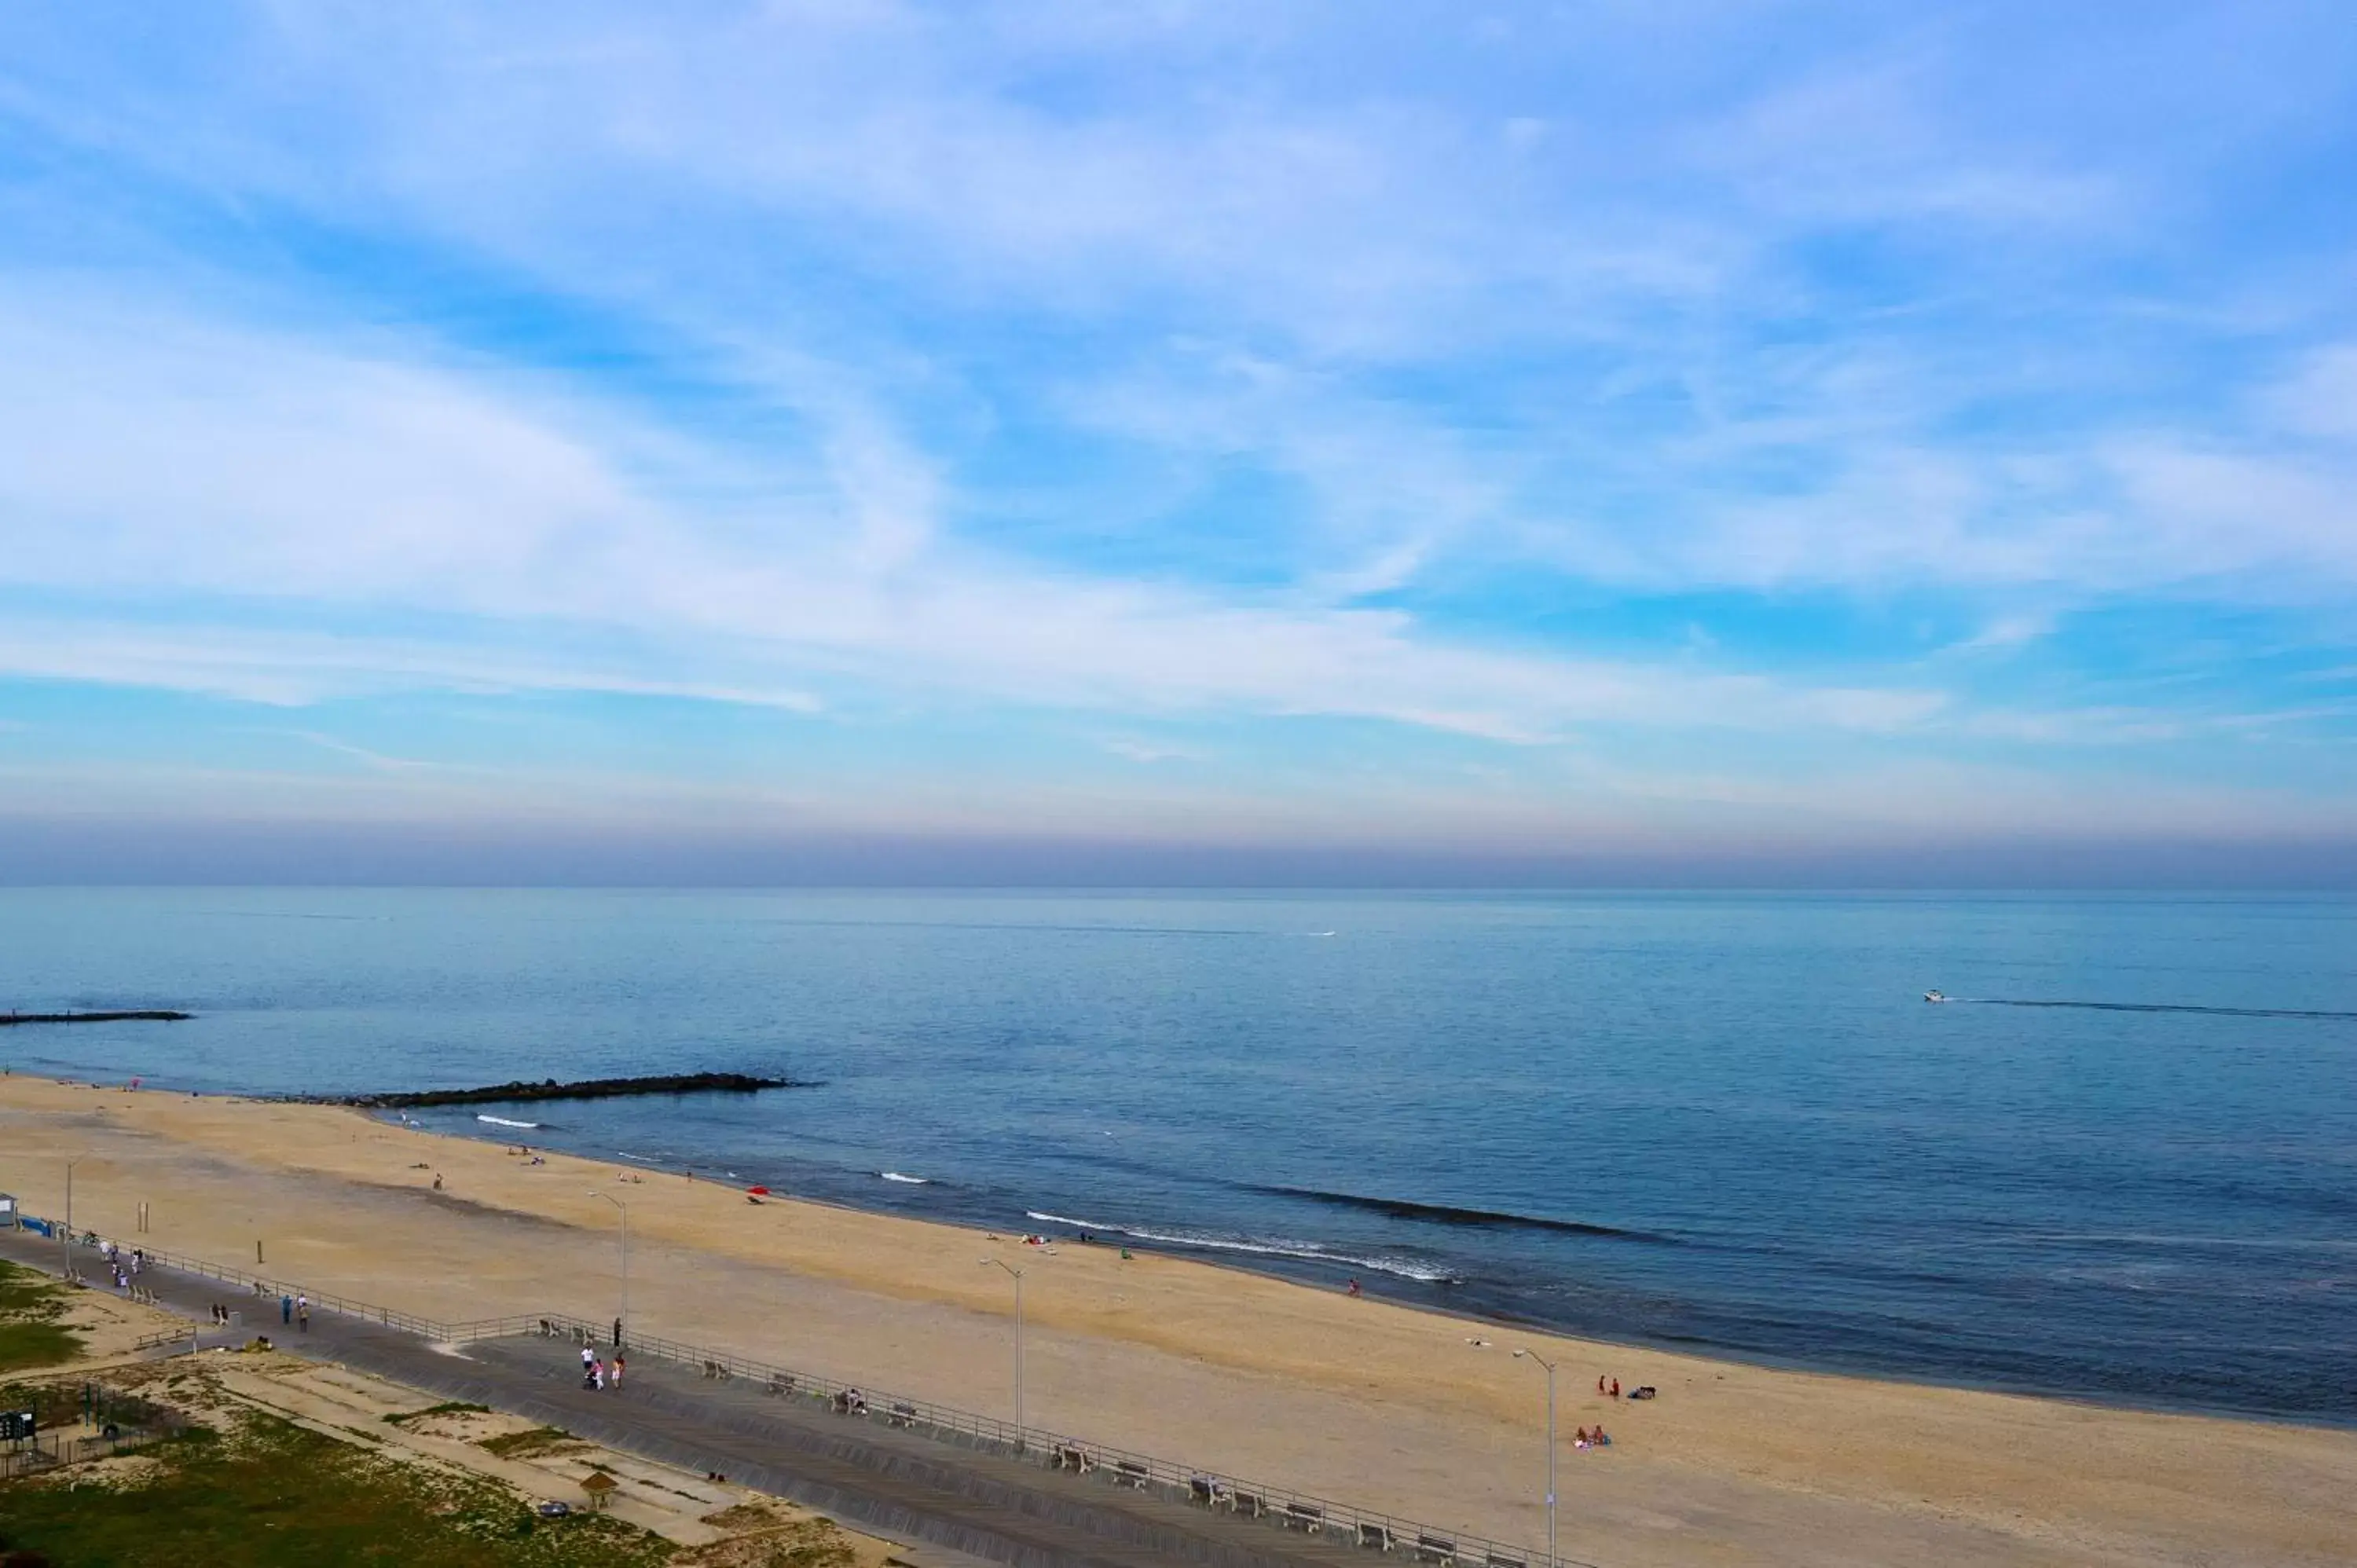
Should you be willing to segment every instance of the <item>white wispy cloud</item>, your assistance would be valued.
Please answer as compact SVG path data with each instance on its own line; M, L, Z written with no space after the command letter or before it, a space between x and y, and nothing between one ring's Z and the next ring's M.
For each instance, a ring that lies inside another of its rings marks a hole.
M283 702L399 682L695 693L813 709L807 680L830 670L1054 704L1349 714L1527 741L1588 722L1886 730L1912 726L1945 705L1938 691L1792 684L1761 675L1483 648L1431 637L1406 612L1218 598L1178 585L1058 573L934 537L935 481L889 438L863 425L833 434L769 504L713 513L681 509L629 468L634 455L684 461L677 437L625 429L611 415L480 385L456 371L93 308L61 320L0 307L1 379L30 412L1 438L15 456L0 473L14 542L0 580L84 590L242 596L360 612L399 609L652 639L640 665L610 648L564 660L482 645L480 635L322 634L193 622L169 631L90 620L0 637L0 660L14 671L190 686ZM71 394L38 396L35 378L62 358L77 366ZM692 679L650 674L648 664L704 671Z
M1702 832L1710 811L1837 823L1875 783L1975 820L2004 806L2094 829L2096 793L1973 771L1983 753L2223 743L2341 724L2337 709L2251 691L2124 693L2121 647L2080 637L2102 611L2147 616L2147 677L2185 606L2275 618L2273 638L2324 662L2357 575L2357 351L2347 340L2345 233L2305 211L2243 224L2237 196L2284 186L2344 87L2289 18L2188 9L2166 27L2021 10L1873 19L1836 6L1604 7L1471 17L1445 6L935 5L889 0L642 6L338 3L167 7L138 41L23 8L0 22L0 124L33 146L0 195L0 673L203 693L290 707L389 692L616 693L739 703L830 721L984 703L1075 710L1096 751L1136 765L1179 758L1150 738L1157 721L1350 720L1515 746L1522 786L1601 732L1686 764L1564 776L1588 805L1444 789L1353 799L1361 827L1478 816L1502 832ZM1308 832L1272 761L1222 796L1202 779L1247 748L1214 746L1069 810ZM482 807L500 785L435 777L322 720L313 741L367 765L338 789ZM2265 792L2189 796L2158 775L2130 780L2159 825L2274 809ZM1755 768L1813 747L1822 761L1771 800L1719 772L1731 736ZM2198 68L2225 39L2269 87L2254 94ZM970 823L963 803L868 791L917 821ZM1327 757L1391 770L1405 750Z

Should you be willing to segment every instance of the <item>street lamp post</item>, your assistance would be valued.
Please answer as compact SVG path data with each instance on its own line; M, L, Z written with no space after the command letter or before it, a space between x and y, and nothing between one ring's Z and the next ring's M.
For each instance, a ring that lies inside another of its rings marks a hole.
M996 1258L981 1260L983 1266L996 1266L1009 1274L1015 1282L1015 1421L1017 1448L1023 1445L1024 1416L1024 1347L1023 1287L1024 1271Z
M72 1215L73 1173L77 1165L89 1156L86 1152L65 1162L65 1231L61 1253L63 1273L70 1280L73 1273L70 1248L73 1232Z
M1555 1414L1555 1364L1527 1349L1517 1349L1512 1353L1516 1359L1528 1359L1545 1370L1547 1389L1546 1438L1547 1475L1545 1497L1548 1531L1548 1558L1551 1568L1560 1563L1557 1543L1557 1449Z
M627 1327L629 1310L630 1257L628 1204L608 1193L593 1190L589 1195L603 1198L616 1207L621 1213L621 1283L620 1312L618 1320Z

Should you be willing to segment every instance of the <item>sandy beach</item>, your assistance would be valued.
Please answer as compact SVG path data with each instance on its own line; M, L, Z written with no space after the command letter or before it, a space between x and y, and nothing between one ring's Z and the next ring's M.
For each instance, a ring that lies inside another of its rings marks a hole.
M978 1411L1012 1410L1011 1283L990 1257L1025 1269L1030 1423L1508 1540L1544 1543L1544 1379L1516 1347L1559 1362L1563 1552L1603 1565L1901 1563L2344 1563L2357 1558L2357 1432L2175 1415L1759 1368L1496 1327L1176 1259L1089 1246L1025 1247L1018 1238L780 1199L759 1204L709 1183L553 1155L534 1165L494 1144L430 1135L338 1109L94 1088L13 1076L0 1080L0 1184L37 1214L63 1209L63 1161L75 1156L75 1222L132 1240L138 1205L149 1205L151 1245L251 1268L260 1243L269 1273L325 1291L446 1319L545 1308L610 1316L620 1299L615 1197L630 1205L632 1317L638 1327ZM1598 1396L1598 1376L1661 1390L1645 1404ZM1609 1450L1574 1452L1572 1430L1601 1421L1615 1436Z

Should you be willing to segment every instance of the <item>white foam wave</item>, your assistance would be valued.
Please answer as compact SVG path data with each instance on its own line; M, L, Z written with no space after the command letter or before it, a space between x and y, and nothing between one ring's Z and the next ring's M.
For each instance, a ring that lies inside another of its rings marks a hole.
M908 1175L888 1170L878 1173L881 1178L888 1181L913 1185L930 1185L930 1178Z
M476 1119L479 1122L494 1125L530 1130L537 1130L541 1124L533 1122L512 1120L478 1112Z
M1374 1271L1426 1283L1461 1283L1461 1276L1436 1266L1397 1258L1383 1259L1334 1251L1315 1243L1240 1239L1182 1231L1158 1231L1144 1228L1113 1225L1038 1211L1027 1211L1027 1218L1044 1223L1192 1249L1286 1257Z

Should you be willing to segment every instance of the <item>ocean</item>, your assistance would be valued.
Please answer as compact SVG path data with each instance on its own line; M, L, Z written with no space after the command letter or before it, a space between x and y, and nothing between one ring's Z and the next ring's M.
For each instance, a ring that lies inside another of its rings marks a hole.
M708 1175L857 1207L1022 1231L1078 1232L1501 1320L1767 1362L2188 1409L2357 1423L2357 901L2310 897L1452 894L0 889L0 1008L185 1007L195 1021L0 1030L0 1059L17 1070L211 1090L324 1093L729 1069L811 1081L768 1093L416 1112L429 1128Z

